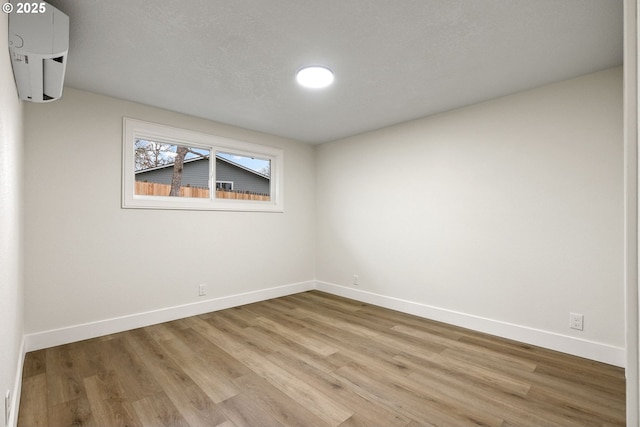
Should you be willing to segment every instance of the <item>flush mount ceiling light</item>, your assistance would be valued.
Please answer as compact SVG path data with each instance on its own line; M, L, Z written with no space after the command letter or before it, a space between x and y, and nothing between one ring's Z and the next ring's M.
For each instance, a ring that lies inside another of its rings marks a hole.
M296 79L299 84L305 87L317 89L326 87L332 84L334 80L334 75L333 71L326 67L322 66L308 66L299 70L296 76Z

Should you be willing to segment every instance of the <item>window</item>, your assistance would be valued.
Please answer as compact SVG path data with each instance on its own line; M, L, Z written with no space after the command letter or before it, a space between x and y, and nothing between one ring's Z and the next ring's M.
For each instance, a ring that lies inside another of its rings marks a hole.
M216 190L225 191L233 191L233 182L231 181L216 181Z
M161 125L125 118L123 128L123 208L219 210L283 212L282 180L283 172L283 150Z
M160 142L148 139L134 138L134 154L135 162L134 166L135 184L134 195L139 196L161 196L209 198L210 154L210 149Z

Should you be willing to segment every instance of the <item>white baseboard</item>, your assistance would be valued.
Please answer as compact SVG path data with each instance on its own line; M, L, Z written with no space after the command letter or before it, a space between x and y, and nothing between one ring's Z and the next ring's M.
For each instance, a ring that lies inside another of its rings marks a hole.
M14 384L12 391L12 400L10 403L10 417L9 415L7 426L15 427L17 426L19 406L21 393L24 362L26 353L25 338L23 337L19 351L19 357L15 375Z
M625 349L601 343L481 317L369 292L320 281L309 281L223 297L151 311L25 335L22 353L36 350L106 335L242 305L307 291L315 289L363 302L438 321L578 356L617 366L624 367L626 360Z
M284 296L315 289L315 281L309 281L217 298L156 310L72 326L25 335L26 350L27 352L69 343L97 337L183 318Z
M521 342L558 351L624 368L626 361L626 354L624 348L541 330L472 315L369 292L320 281L316 281L315 289L363 302L430 319Z

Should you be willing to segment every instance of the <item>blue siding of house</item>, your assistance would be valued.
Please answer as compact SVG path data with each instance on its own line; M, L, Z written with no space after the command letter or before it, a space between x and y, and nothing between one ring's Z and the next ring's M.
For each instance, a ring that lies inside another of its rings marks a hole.
M216 181L233 181L233 191L248 192L269 195L270 193L270 183L268 179L220 160L217 160L216 167Z
M203 160L192 161L184 164L182 179L182 186L188 186L204 188L208 188L209 164L209 159L201 159ZM140 172L136 174L136 181L152 182L170 185L172 180L173 170L172 165L165 168L157 169L146 172Z
M269 179L216 158L216 164L217 174L216 181L228 181L233 182L233 191L247 192L270 195L270 183ZM182 180L182 186L187 186L204 188L208 188L209 159L203 159L192 161L184 164ZM170 185L173 172L173 166L166 167L144 172L138 172L136 175L136 181L160 183Z

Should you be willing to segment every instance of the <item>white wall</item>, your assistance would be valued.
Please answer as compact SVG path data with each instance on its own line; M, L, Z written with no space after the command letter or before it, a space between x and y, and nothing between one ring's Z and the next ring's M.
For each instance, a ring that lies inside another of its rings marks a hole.
M550 345L557 338L567 337L612 349L624 362L623 243L623 161L622 68L616 68L461 109L319 146L317 156L317 278L329 289L357 297L372 294L429 306L428 312L464 325L499 333L501 328L517 332L504 334L530 342L528 335L548 337ZM569 312L585 314L584 332L568 329ZM353 273L361 276L358 288L351 285Z
M19 389L19 378L22 362L23 314L22 242L22 163L23 138L22 131L23 109L17 95L8 52L7 37L0 37L0 102L0 425L4 424L4 399L7 390L12 390L15 396ZM0 34L8 34L8 15L3 13L0 16Z
M300 143L82 91L66 88L62 99L46 105L30 104L25 107L25 260L26 334L33 334L157 310L281 286L312 281L315 275L314 234L314 148ZM122 120L124 116L285 149L285 213L248 213L205 211L170 211L121 208L121 190ZM196 296L199 283L208 283L208 295L204 298ZM131 326L126 320L119 325Z

